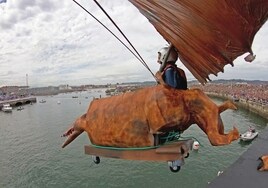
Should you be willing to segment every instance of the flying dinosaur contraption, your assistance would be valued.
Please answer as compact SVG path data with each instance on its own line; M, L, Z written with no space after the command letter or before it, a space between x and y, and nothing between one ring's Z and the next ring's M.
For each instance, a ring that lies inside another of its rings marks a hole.
M172 173L179 171L184 159L188 156L194 140L178 141L179 135L193 124L197 124L208 137L211 144L215 146L226 145L239 138L239 131L235 128L226 134L220 113L228 109L237 109L231 101L227 101L218 106L199 89L177 90L162 84L115 96L93 100L89 106L88 111L76 120L71 128L62 135L68 137L62 147L66 146L86 130L92 146L85 146L85 152L94 156L95 162L100 163L99 156L134 160L168 161ZM210 74L217 75L218 72L222 72L225 65L229 64L233 65L233 61L239 56L248 53L244 60L252 61L255 57L251 48L254 37L257 32L266 21L268 16L268 0L208 0L200 1L178 0L153 1L141 0L130 0L150 22L163 37L179 51L179 58L200 83L205 84L209 79Z

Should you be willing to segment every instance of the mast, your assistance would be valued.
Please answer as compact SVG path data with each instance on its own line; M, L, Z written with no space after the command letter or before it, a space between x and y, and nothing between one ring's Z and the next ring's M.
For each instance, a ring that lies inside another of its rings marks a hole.
M28 74L26 74L26 86L28 89Z
M26 92L27 98L29 95L29 91L28 78L28 74L26 74Z

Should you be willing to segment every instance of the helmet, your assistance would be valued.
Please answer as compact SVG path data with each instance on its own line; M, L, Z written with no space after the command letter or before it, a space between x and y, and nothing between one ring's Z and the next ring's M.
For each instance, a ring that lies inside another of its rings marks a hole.
M158 63L162 64L163 63L165 59L169 48L167 47L165 47L161 49L158 52L159 56L158 57ZM169 55L166 61L176 62L178 58L178 54L175 49L174 46L170 51Z

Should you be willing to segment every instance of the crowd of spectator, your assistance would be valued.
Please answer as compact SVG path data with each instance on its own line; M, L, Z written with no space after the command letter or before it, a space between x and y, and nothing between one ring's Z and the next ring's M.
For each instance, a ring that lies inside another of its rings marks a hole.
M197 87L201 89L205 92L214 93L222 95L224 95L229 98L231 98L235 100L243 100L247 102L251 102L256 103L259 105L266 106L268 105L268 84L256 84L238 83L232 84L234 83L228 84L218 83L216 84L210 83L203 86L201 85L195 85L192 87Z

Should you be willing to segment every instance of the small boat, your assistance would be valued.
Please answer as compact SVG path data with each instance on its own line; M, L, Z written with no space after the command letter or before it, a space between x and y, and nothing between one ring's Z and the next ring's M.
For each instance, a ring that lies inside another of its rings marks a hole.
M11 108L10 104L4 104L2 108L2 111L7 112L12 112L12 106Z
M256 131L254 127L250 126L248 130L244 133L240 135L240 139L244 141L250 141L254 139L254 138L258 136L258 132Z
M42 103L46 103L46 100L42 99L42 100L38 102Z
M20 111L24 109L25 108L21 106L17 108L17 111Z
M61 104L61 102L59 101L57 101L57 104Z
M192 148L194 149L192 150L198 150L200 145L198 141L194 141L193 144Z
M72 98L78 98L78 96L72 96Z

